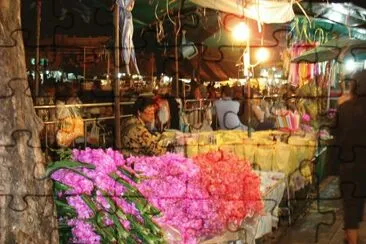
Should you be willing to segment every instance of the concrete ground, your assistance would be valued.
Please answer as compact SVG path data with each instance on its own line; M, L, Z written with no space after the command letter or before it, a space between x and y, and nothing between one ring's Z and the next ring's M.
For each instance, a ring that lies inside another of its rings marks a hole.
M271 243L286 244L318 243L323 244L339 244L343 243L343 235L342 204L338 187L338 177L329 177L320 185L320 199L314 197L314 199L304 216L298 218L295 223L289 227L288 225L284 226L284 224L280 225L279 229L272 234L258 241L258 243L263 244ZM361 223L360 234L360 243L366 243L366 221Z

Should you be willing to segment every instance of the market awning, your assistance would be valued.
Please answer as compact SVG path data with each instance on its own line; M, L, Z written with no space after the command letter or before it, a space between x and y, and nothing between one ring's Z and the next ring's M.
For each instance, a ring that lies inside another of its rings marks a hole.
M260 23L285 23L291 21L295 16L294 12L292 8L292 3L288 1L280 1L258 0L241 1L233 0L191 0L191 2L203 7L218 10L227 13L231 13L240 16L245 16L252 19L256 20Z
M298 57L292 60L293 63L302 63L300 62L313 63L322 62L334 59L341 62L348 58L352 58L354 60L362 60L366 59L366 41L364 40L351 39L347 37L343 37L331 40L319 46L304 53Z

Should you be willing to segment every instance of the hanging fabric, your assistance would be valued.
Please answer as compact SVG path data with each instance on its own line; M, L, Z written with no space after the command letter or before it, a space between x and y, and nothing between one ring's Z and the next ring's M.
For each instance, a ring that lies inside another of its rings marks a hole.
M133 22L132 11L134 6L135 0L118 0L120 19L119 25L120 25L119 31L120 30L122 36L121 40L122 52L122 58L125 64L127 74L130 75L130 71L129 66L131 59L138 75L140 74L137 64L134 48L133 39Z
M191 59L197 55L198 54L198 50L196 46L195 46L193 42L190 42L186 40L186 31L184 30L183 29L182 34L181 51L183 58L190 59Z

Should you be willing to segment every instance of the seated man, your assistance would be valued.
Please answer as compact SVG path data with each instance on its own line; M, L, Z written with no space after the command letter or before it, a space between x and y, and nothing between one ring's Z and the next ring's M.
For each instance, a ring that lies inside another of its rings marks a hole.
M240 103L237 101L233 101L232 99L233 93L232 89L228 86L227 86L223 88L222 96L222 100L215 101L214 106L216 110L216 114L218 119L219 124L219 128L223 130L234 130L232 129L246 130L249 128L248 127L242 124L239 118L238 114L240 106Z
M149 131L147 126L152 123L153 123L155 115L155 105L153 99L149 97L139 97L136 101L134 107L135 111L135 115L126 120L121 127L121 131L122 151L125 155L144 155L148 156L164 154L167 150L159 144L159 137L153 134Z

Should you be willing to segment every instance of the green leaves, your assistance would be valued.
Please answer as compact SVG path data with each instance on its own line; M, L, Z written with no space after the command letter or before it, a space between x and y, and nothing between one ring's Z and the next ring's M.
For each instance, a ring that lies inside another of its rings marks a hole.
M95 169L95 166L90 164L82 163L74 161L68 160L64 160L60 161L52 162L53 163L49 164L46 170L46 176L49 177L55 172L60 169L70 169L84 176L86 176L77 171L74 170L77 168L82 168Z

